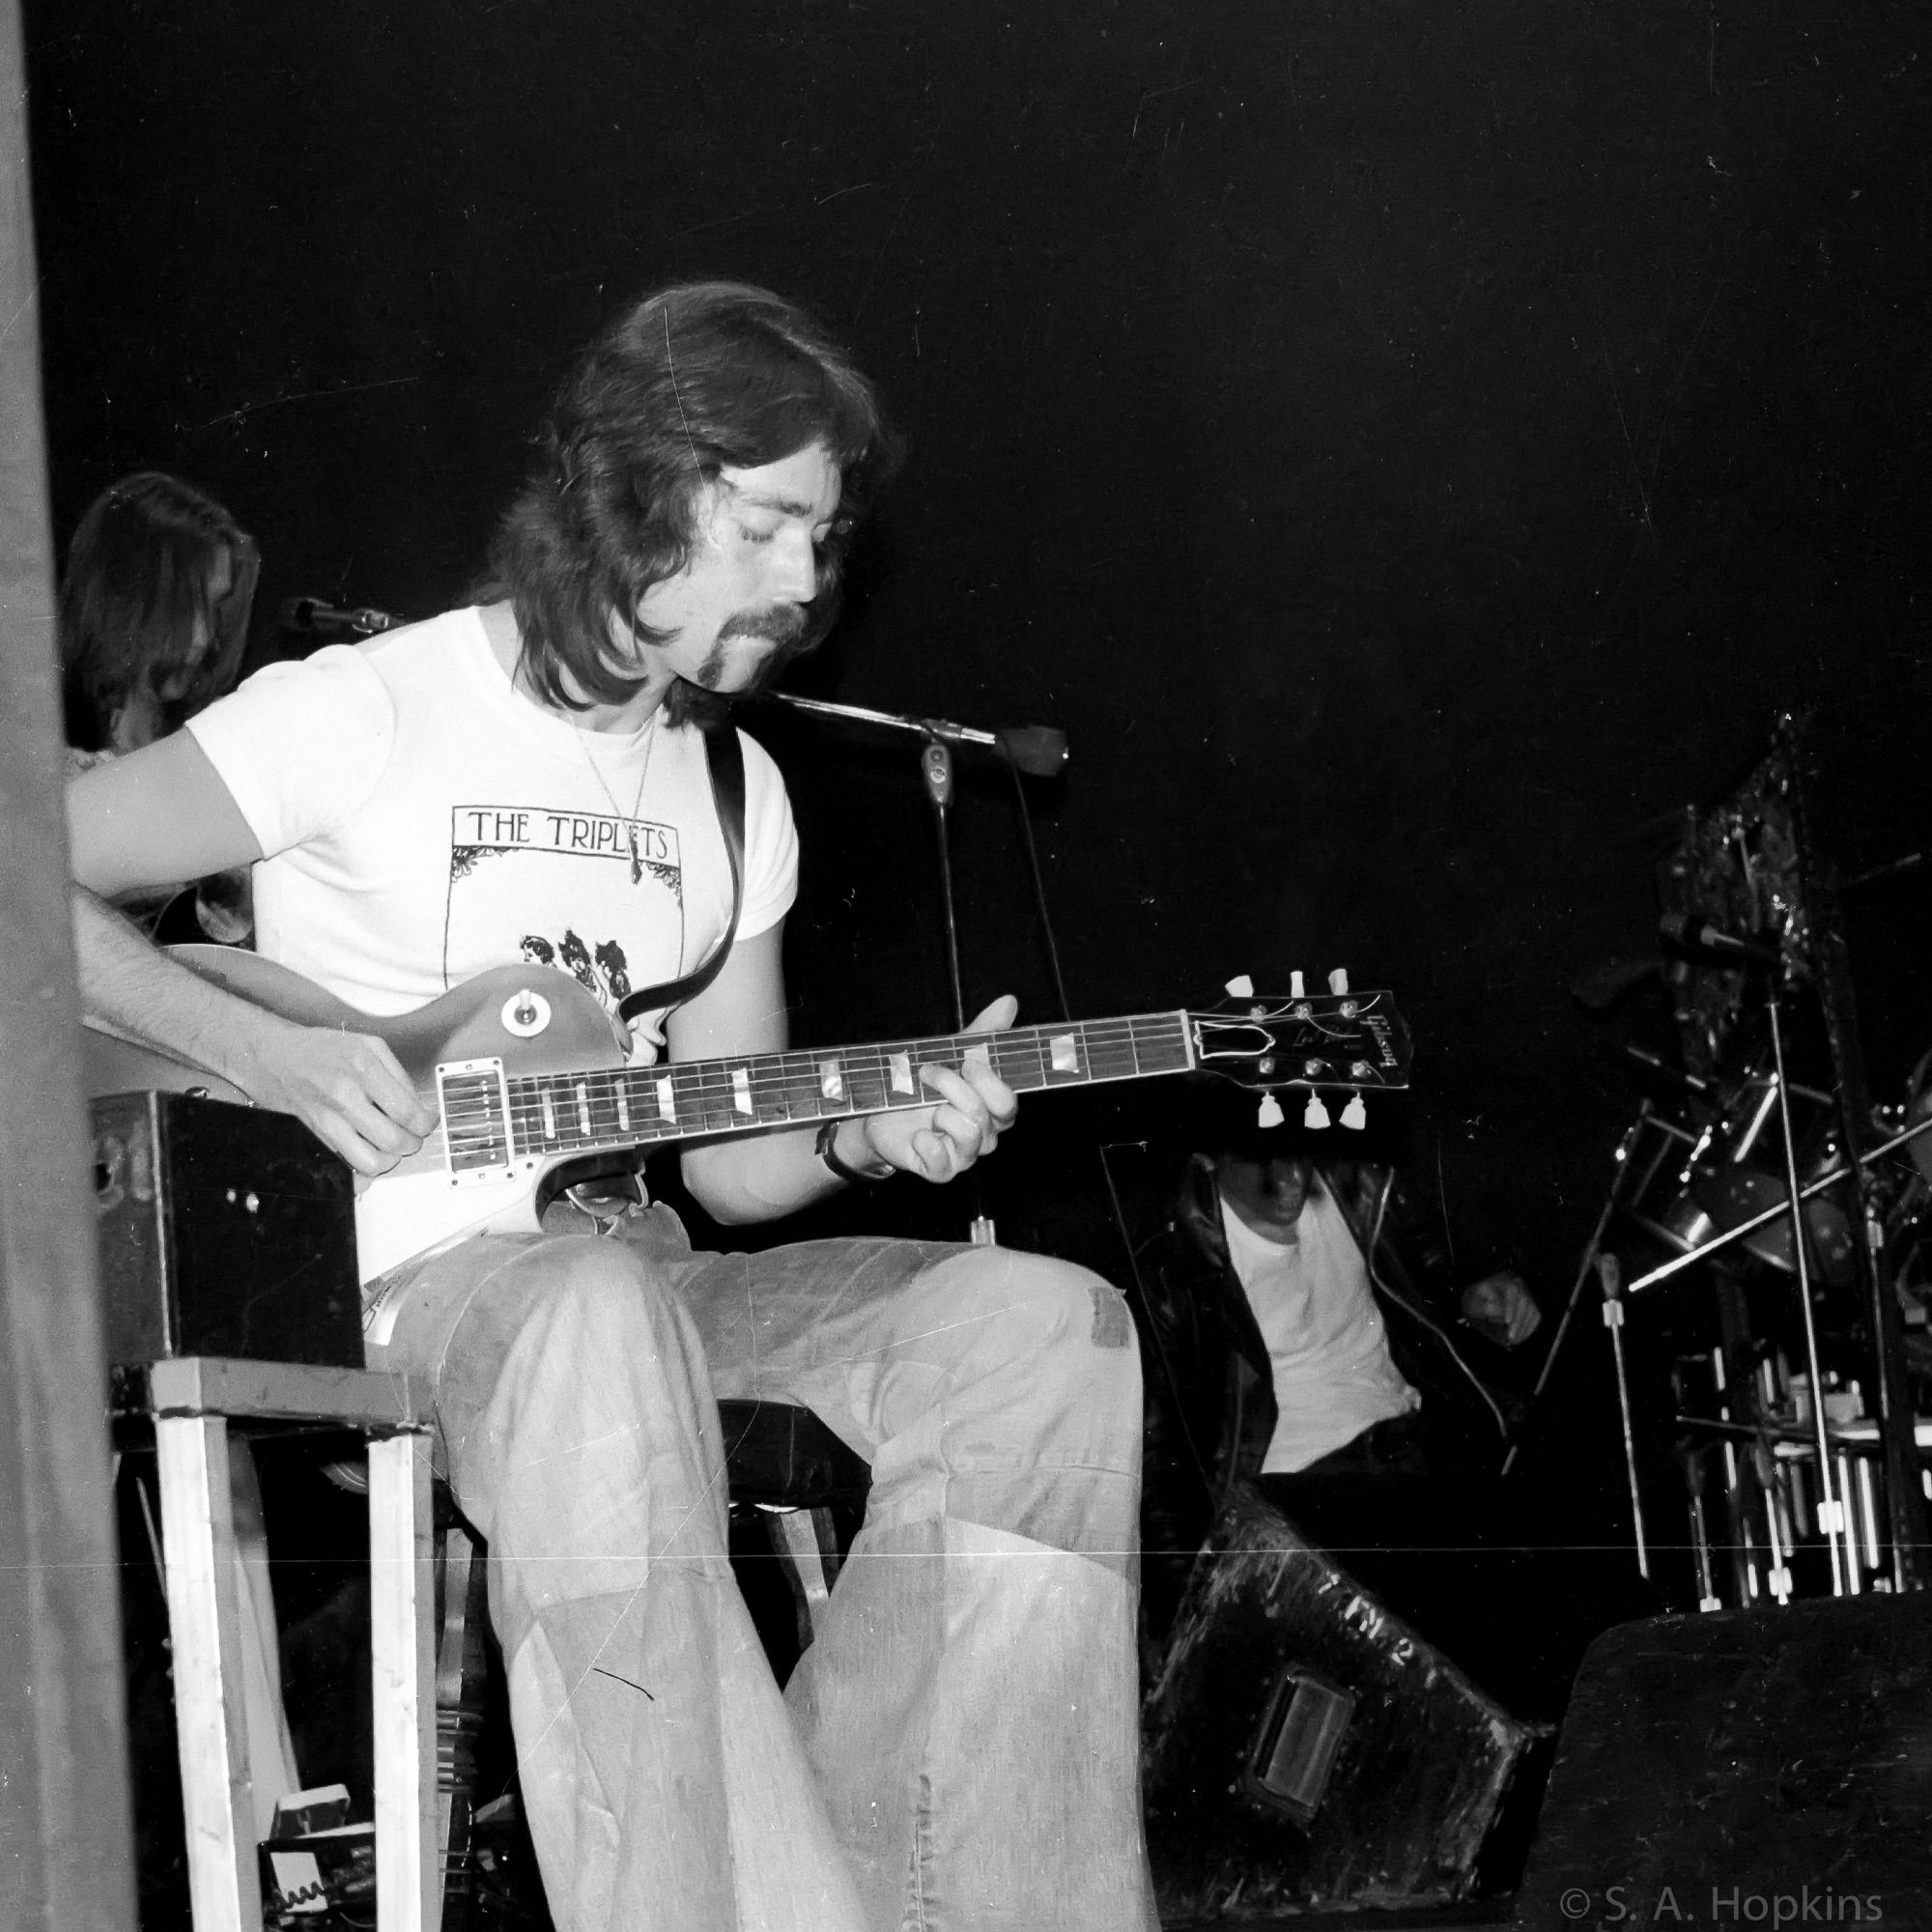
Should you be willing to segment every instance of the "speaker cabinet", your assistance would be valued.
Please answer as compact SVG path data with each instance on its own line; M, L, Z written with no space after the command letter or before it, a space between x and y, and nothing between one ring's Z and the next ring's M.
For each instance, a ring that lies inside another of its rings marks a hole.
M1478 1855L1522 1754L1541 1733L1517 1721L1252 1492L1236 1491L1195 1568L1144 1715L1147 1824L1163 1922L1262 1920L1309 1911L1451 1904L1474 1893Z
M105 1339L111 1364L140 1364L171 1355L199 1354L360 1368L363 1362L352 1170L292 1117L190 1094L144 1091L104 1096L92 1101L96 1205Z
M1619 1626L1601 1636L1586 1655L1562 1729L1514 1921L1524 1932L1571 1926L1932 1924L1932 1598L1922 1594L1804 1601L1777 1609L1661 1618Z

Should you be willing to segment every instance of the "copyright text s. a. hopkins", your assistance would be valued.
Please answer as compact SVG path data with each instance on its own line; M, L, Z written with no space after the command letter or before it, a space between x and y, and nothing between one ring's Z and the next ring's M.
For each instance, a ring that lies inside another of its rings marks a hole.
M1622 1881L1593 1888L1570 1887L1559 1895L1558 1906L1564 1920L1574 1924L1649 1926L1680 1924L1778 1928L1810 1925L1876 1924L1886 1920L1883 1893L1851 1891L1835 1886L1768 1889L1745 1881L1715 1883L1703 1881L1644 1886Z

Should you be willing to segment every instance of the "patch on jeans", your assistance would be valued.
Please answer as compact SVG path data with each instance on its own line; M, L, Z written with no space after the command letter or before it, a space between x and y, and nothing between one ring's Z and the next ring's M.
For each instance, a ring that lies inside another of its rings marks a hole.
M1133 1335L1132 1319L1123 1296L1110 1285L1097 1277L1093 1277L1091 1287L1094 1313L1091 1339L1094 1346L1108 1349L1126 1348Z

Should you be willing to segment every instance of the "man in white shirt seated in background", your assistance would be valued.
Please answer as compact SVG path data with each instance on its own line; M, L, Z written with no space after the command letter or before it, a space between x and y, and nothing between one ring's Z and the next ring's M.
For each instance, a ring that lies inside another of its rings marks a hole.
M1536 1334L1542 1316L1524 1282L1511 1270L1490 1272L1456 1293L1428 1263L1406 1264L1390 1238L1392 1169L1312 1159L1290 1130L1249 1130L1203 1109L1169 1226L1142 1255L1142 1270L1183 1408L1152 1375L1144 1526L1150 1635L1163 1635L1208 1521L1208 1488L1189 1464L1198 1453L1217 1492L1245 1480L1354 1577L1511 1708L1535 1717L1560 1691L1559 1673L1535 1671L1509 1604L1524 1600L1530 1557L1504 1524L1511 1515L1495 1480L1506 1446L1505 1406L1478 1372Z

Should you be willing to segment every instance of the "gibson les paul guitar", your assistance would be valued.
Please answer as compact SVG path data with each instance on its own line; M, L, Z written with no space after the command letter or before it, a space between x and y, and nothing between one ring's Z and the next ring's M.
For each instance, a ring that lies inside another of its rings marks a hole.
M739 1135L934 1103L918 1069L980 1061L1019 1093L1206 1070L1270 1095L1278 1090L1395 1090L1407 1086L1408 1034L1386 992L1274 997L1239 992L1212 1008L865 1044L640 1065L625 1065L605 1009L570 975L520 965L492 970L404 1016L369 1016L292 971L245 951L205 945L172 950L188 967L288 1020L378 1036L390 1046L438 1122L421 1149L360 1191L355 1208L359 1272L365 1284L471 1233L535 1231L537 1198L551 1170L587 1154ZM92 1094L156 1087L240 1101L246 1097L206 1072L101 1032L88 1032L88 1083Z

